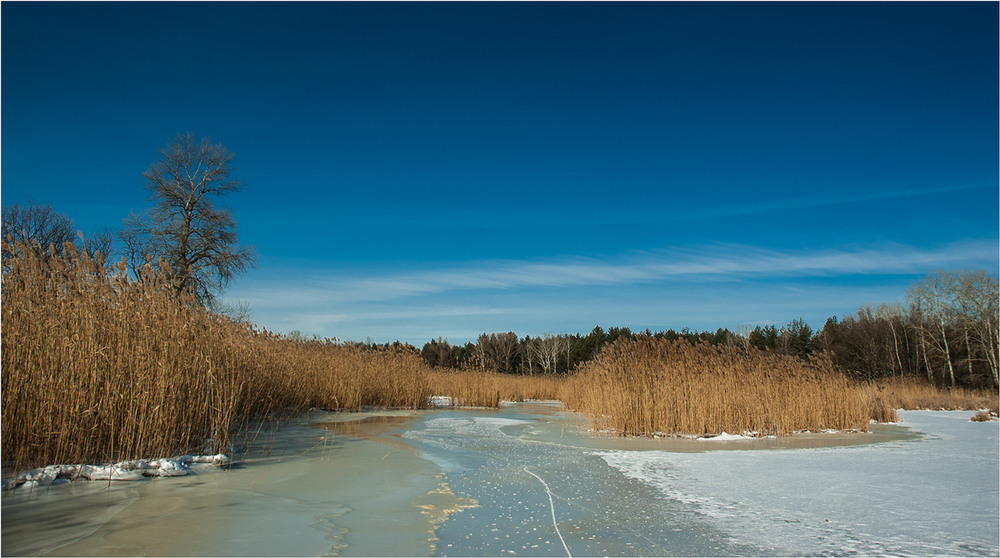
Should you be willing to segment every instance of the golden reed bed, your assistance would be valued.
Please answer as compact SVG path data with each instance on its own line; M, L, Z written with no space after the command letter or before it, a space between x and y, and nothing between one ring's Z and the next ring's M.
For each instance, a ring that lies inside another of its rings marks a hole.
M188 297L175 295L161 270L145 268L139 281L128 278L123 264L105 266L66 245L66 257L45 254L24 246L15 246L2 282L2 420L4 469L13 470L53 463L106 462L144 457L167 456L193 451L224 452L233 436L251 420L314 408L356 410L369 407L424 408L431 395L448 395L470 406L496 406L501 399L554 398L556 379L523 379L491 373L431 370L416 354L392 350L372 350L326 341L301 341L257 330L205 310Z
M116 461L193 452L225 453L231 439L253 420L316 408L355 410L371 407L425 408L431 395L446 395L463 405L493 407L502 400L561 399L569 408L585 412L598 426L624 434L750 432L783 434L806 429L866 429L870 419L893 420L895 408L996 408L996 393L943 391L907 380L871 385L850 380L824 357L810 361L754 350L727 349L647 338L622 339L569 377L515 376L488 372L432 369L412 352L370 349L319 340L295 340L252 328L206 310L189 297L175 295L161 270L146 268L138 281L128 277L123 263L107 266L67 247L65 258L19 246L12 247L2 278L2 461L6 472L48 464Z
M647 337L620 340L603 351L598 358L569 379L560 396L565 404L588 415L597 427L627 435L684 434L754 433L782 435L804 430L847 429L866 430L871 419L888 422L895 419L894 409L877 390L848 378L826 358L818 358L808 362L795 357L751 349L729 348Z

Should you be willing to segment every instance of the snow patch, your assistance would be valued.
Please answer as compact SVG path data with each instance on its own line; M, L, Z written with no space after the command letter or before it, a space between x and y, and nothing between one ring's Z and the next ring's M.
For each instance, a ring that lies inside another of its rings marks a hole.
M748 440L755 439L754 437L746 435L732 434L727 433L723 431L723 432L718 435L709 437L700 437L696 439L699 441L725 441Z
M693 453L630 450L593 452L625 476L648 485L670 501L678 502L697 514L709 518L737 542L758 545L776 555L997 555L1000 532L997 513L1000 499L997 422L971 425L967 412L917 411L907 412L907 426L925 434L925 438L859 446Z
M454 407L457 403L455 399L449 396L442 396L431 396L428 401L428 405L431 407Z
M98 465L83 464L71 465L51 465L26 472L13 479L3 479L3 490L18 488L35 488L62 484L78 480L105 481L130 481L141 480L148 477L169 477L196 474L196 468L222 467L230 463L230 458L223 453L213 455L186 455L168 458L145 460L130 460L112 464Z

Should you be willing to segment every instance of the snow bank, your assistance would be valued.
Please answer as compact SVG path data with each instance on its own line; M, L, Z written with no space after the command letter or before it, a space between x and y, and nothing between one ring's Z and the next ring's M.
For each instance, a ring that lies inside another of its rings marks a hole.
M722 433L716 436L708 437L700 437L696 440L703 441L725 441L746 440L755 439L754 437L747 435L729 434L723 431Z
M221 467L231 463L230 458L224 454L214 455L184 455L171 458L123 461L115 464L97 465L80 464L74 465L51 465L26 472L13 479L3 479L3 490L18 488L32 488L62 484L81 479L86 480L116 481L139 480L150 477L168 477L195 474L199 468Z
M449 396L431 396L428 401L428 405L431 407L452 407L458 404L455 399Z
M675 453L664 451L619 451L595 452L606 462L629 478L656 488L662 496L710 519L736 542L758 546L775 555L998 555L1000 496L1000 465L997 422L970 423L968 411L909 411L904 424L924 436L917 439L856 446L794 449L709 451L702 453Z

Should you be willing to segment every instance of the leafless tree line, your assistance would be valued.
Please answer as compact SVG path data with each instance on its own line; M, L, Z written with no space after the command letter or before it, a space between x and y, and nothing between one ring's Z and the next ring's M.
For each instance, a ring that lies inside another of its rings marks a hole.
M532 375L537 373L554 374L560 370L565 371L572 368L572 337L568 335L555 335L547 333L535 338L527 337L520 340L514 332L481 334L476 345L476 356L482 370L492 370Z
M941 271L930 274L914 284L906 294L905 303L886 304L861 306L855 314L839 321L831 318L817 337L816 344L819 349L831 351L836 362L863 378L875 378L887 376L921 376L941 385L1000 386L998 378L998 351L1000 347L1000 330L998 324L1000 309L997 278L986 270L974 271Z
M909 376L925 378L942 386L998 386L998 352L1000 348L1000 310L997 277L988 271L942 271L930 274L914 284L906 294L905 303L866 305L844 319L830 318L817 334L800 318L781 327L769 326L746 327L735 333L721 328L715 332L667 331L654 333L647 330L637 334L698 343L777 351L806 358L818 351L828 351L845 370L862 379L874 379L892 376ZM565 373L594 357L605 346L621 336L636 337L628 328L611 328L607 332L596 326L588 335L549 334L520 338L513 332L481 334L474 343L453 346L441 337L426 344L421 352L423 359L433 366L464 367L518 374L542 374Z
M2 251L3 270L7 272L9 259L15 254L9 252L17 246L33 246L37 253L45 255L53 254L61 255L67 243L73 245L78 253L85 252L94 259L111 257L114 237L110 230L105 229L88 236L77 230L70 218L46 204L37 205L30 202L25 205L15 204L3 207L0 219L0 238L7 241Z
M484 371L531 375L538 374L559 374L571 371L580 363L591 359L607 343L623 335L632 335L628 328L612 328L607 332L596 326L587 336L545 333L537 337L526 336L520 339L514 332L496 333L483 333L476 340L465 345L451 345L442 337L426 343L420 353L424 361L433 366L460 368L472 368Z

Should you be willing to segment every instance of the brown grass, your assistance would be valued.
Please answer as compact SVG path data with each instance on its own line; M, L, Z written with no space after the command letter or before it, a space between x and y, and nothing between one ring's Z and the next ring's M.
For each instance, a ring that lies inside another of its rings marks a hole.
M896 414L874 391L856 383L837 370L827 358L818 358L809 363L794 357L754 350L731 349L641 336L635 340L620 340L568 381L561 394L565 405L588 415L597 428L605 428L624 435L679 434L713 435L724 431L730 433L789 434L801 430L844 429L867 430L870 419L893 420Z
M40 257L32 250L16 246L2 281L2 376L2 459L5 472L58 463L103 462L201 452L226 452L231 438L254 420L314 408L357 410L369 407L423 408L431 395L450 395L464 405L494 407L502 400L559 399L590 416L600 426L625 434L751 432L786 434L799 430L866 428L869 420L894 421L896 408L997 408L996 392L947 391L902 381L863 386L848 379L823 357L808 363L796 358L758 351L740 351L647 338L619 341L570 378L431 369L415 354L392 350L375 351L328 341L295 341L211 314L188 298L176 296L160 271L146 268L141 281L128 280L122 263L109 269L66 246L66 257Z
M161 273L147 269L142 281L128 281L121 265L109 271L67 246L68 258L40 258L30 249L8 263L10 270L3 278L2 331L2 399L3 465L8 470L55 463L97 462L172 455L194 451L226 451L231 436L252 419L316 407L352 410L370 406L411 408L424 407L430 394L429 368L415 355L392 351L370 351L325 341L298 342L260 331L212 314L187 299L174 296Z
M66 246L66 257L43 257L24 246L15 246L2 285L2 461L7 472L46 464L113 461L174 455L190 452L226 452L231 439L254 419L271 418L316 407L343 410L372 408L426 408L430 395L449 395L464 405L494 407L502 400L554 399L559 380L467 371L432 370L415 354L390 349L374 350L322 340L300 341L258 330L208 312L188 297L177 298L160 270L146 269L140 282L127 279L123 263L109 269Z
M977 411L970 419L971 421L976 422L986 422L994 420L995 414L989 411Z
M547 376L520 376L471 370L463 370L436 369L428 376L433 393L452 396L456 399L456 404L468 406L497 407L501 401L550 400L557 398L563 378Z
M922 379L908 378L893 378L877 382L873 387L885 401L894 408L910 410L980 410L984 409L997 413L1000 409L1000 393L993 389L976 390L961 388L940 388Z

